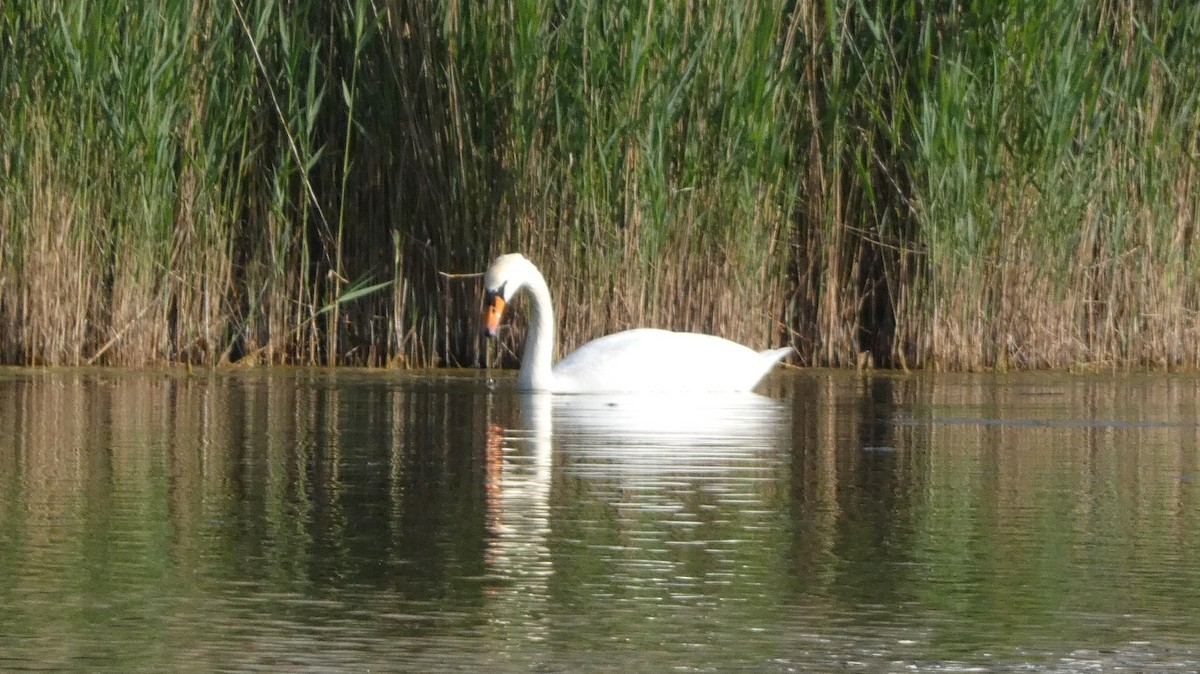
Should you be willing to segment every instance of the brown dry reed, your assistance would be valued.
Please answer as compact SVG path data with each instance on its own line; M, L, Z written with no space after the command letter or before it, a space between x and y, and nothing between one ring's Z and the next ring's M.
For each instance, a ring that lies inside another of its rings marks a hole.
M0 361L17 364L284 363L428 366L513 362L522 330L511 330L496 358L478 337L479 282L438 273L480 271L495 254L520 250L542 266L556 300L562 350L616 329L649 326L712 332L759 347L793 343L800 364L951 369L1169 367L1200 365L1196 246L1200 9L1191 3L1041 2L918 3L910 1L813 3L462 1L137 3L89 2L7 3L0 12L0 199Z

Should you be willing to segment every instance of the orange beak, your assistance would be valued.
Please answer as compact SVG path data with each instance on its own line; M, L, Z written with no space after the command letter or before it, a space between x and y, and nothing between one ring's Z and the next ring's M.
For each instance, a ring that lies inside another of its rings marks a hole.
M500 321L504 310L505 302L500 293L492 291L488 291L487 295L483 318L483 325L485 334L489 337L496 337Z

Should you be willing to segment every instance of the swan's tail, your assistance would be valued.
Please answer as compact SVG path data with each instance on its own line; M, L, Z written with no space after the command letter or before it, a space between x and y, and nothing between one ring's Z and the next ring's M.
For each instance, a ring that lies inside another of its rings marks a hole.
M794 352L794 348L790 346L780 348L761 351L758 354L763 357L765 361L772 365Z
M770 373L778 361L795 351L791 346L757 352L760 358L761 368L756 377L745 390L750 390L769 373Z

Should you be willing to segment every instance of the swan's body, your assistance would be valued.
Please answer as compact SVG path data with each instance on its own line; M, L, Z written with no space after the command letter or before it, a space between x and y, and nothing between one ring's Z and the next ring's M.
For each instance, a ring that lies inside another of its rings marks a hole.
M520 390L574 393L671 391L749 391L786 355L793 350L789 347L759 352L737 343L716 336L654 329L634 329L602 337L586 344L564 358L555 367L551 365L555 340L553 308L545 279L531 262L519 254L507 254L496 259L484 274L488 305L485 310L485 328L490 337L495 335L505 305L524 289L533 301L528 335L518 381Z

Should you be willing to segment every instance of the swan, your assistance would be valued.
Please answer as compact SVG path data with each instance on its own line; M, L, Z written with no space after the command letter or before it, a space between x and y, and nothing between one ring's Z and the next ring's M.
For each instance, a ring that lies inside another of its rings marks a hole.
M749 392L793 348L787 347L757 352L746 346L712 335L652 329L633 329L601 337L582 346L551 367L555 342L555 323L552 303L545 279L533 263L518 252L497 257L484 274L485 291L484 330L489 337L495 337L505 308L522 290L531 297L530 326L518 378L518 389L527 392L578 393L649 392Z

